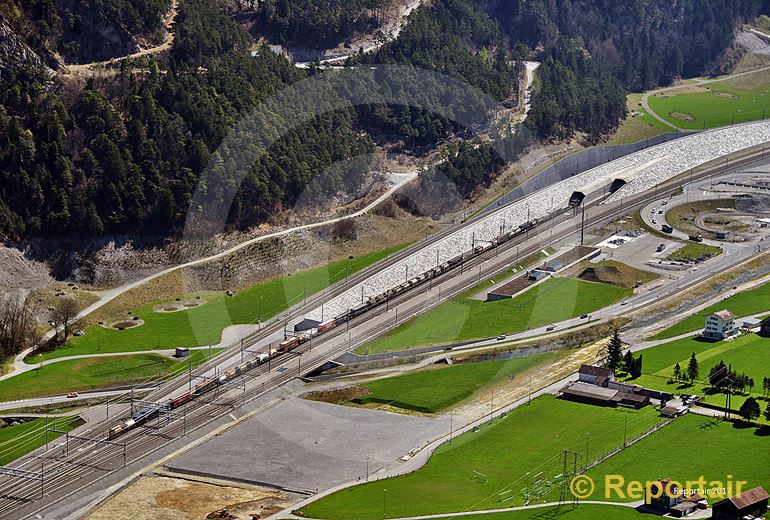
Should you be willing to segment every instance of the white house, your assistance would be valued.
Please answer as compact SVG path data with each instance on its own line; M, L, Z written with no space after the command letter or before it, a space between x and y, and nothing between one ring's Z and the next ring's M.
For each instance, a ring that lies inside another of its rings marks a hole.
M722 310L712 314L707 317L702 335L702 337L709 339L722 340L735 335L738 331L735 321L736 316L728 310Z

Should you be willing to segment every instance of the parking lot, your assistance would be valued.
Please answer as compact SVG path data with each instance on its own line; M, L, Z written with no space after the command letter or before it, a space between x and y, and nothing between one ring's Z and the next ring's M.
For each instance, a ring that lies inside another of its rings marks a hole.
M173 471L273 486L292 491L314 492L340 483L365 477L367 469L367 456L370 474L383 465L400 464L399 458L411 450L449 431L449 418L415 417L373 410L341 406L289 397L257 416L174 459L166 466Z

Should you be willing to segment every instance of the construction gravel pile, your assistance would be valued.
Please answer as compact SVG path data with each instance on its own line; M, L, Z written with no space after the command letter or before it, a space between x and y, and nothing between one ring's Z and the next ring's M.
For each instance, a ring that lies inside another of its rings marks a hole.
M593 189L608 185L621 174L629 182L607 199L607 204L644 191L692 168L717 158L770 140L770 122L759 122L713 130L681 138L646 149L587 171L543 189L513 204L503 208L423 249L372 276L324 305L323 317L336 316L362 303L368 298L381 293L433 268L440 263L470 250L474 244L479 245L494 238L503 231L510 231L530 220L544 217L554 209L566 206L573 192ZM307 318L321 321L321 308L308 313Z

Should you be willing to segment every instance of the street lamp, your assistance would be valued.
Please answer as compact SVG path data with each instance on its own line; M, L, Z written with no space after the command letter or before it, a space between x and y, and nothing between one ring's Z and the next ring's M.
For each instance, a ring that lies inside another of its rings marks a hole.
M368 456L366 456L366 475L365 480L368 481L369 473L369 463L370 457Z

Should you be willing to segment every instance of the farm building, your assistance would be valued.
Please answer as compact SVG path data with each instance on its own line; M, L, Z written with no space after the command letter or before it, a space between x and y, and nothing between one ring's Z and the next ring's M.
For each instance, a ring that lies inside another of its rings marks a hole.
M718 502L713 505L713 514L712 518L716 520L728 520L759 519L763 518L768 509L768 503L770 496L762 487L756 487L741 494Z
M616 390L584 382L577 381L569 383L559 391L560 397L575 401L602 406L625 406L635 408L641 408L650 404L650 400L648 396L640 395Z
M738 331L735 321L736 316L728 310L722 310L714 313L707 317L702 335L705 339L723 340L735 335Z
M759 334L766 337L770 337L770 317L766 317L768 318L763 319L760 325L760 329Z
M608 386L609 382L614 381L614 373L611 369L588 365L582 365L579 370L579 381L585 383L602 387Z

